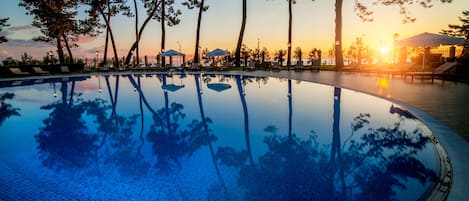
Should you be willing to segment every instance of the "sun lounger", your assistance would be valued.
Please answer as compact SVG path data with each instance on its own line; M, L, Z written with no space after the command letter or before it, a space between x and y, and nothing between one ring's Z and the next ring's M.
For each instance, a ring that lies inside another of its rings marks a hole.
M38 67L32 67L34 74L41 75L47 75L50 73L47 71L42 70L42 68Z
M300 71L301 71L305 69L304 64L303 66L303 61L298 61L295 66L295 69L293 70Z
M205 65L200 67L202 68L201 69L205 71L210 71L214 69L214 66L210 65Z
M69 67L67 66L61 66L61 70L60 68L61 72L62 73L70 73Z
M413 82L414 78L419 78L423 81L425 79L431 79L431 80L433 84L434 79L443 79L449 75L447 72L451 69L457 66L459 64L456 62L447 62L443 64L434 69L432 72L409 72L405 73L404 79L408 78L406 77L411 77L411 81Z
M19 68L11 67L13 68L9 68L9 69L13 76L26 76L31 75L27 72L24 72L19 69Z
M389 76L393 76L398 75L402 77L406 74L405 73L409 72L412 67L415 66L415 62L409 62L411 63L400 64L395 67L386 69L381 72L382 73Z
M191 71L197 71L201 68L199 68L199 64L197 63L191 63L191 64L187 66L187 69Z
M256 70L256 67L255 64L256 66L255 62L249 62L248 66L246 68L247 70L251 70L252 71Z
M280 71L281 69L280 64L277 62L272 62L272 70L275 71Z

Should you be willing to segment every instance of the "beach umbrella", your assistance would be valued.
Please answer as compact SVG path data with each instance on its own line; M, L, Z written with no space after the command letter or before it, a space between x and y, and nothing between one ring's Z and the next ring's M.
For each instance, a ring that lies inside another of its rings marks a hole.
M160 57L161 55L161 57L172 56L183 56L184 54L177 51L171 49L171 50L166 51L161 53Z
M465 39L456 37L436 34L424 32L424 33L419 34L408 38L397 41L396 40L396 45L402 46L413 47L433 47L443 45L461 45L465 44ZM422 68L424 68L425 64L425 51L422 58Z
M220 92L231 88L231 85L224 83L209 83L211 84L207 84L207 86L208 88L218 92Z
M163 85L162 88L162 89L172 92L174 92L183 88L184 88L184 85L168 84L167 85Z
M433 47L443 45L463 45L465 42L464 38L460 38L451 36L442 35L430 33L425 32L408 38L397 41L396 40L396 45L412 47Z
M229 52L218 48L214 50L207 53L206 56L208 57L223 56L229 55Z

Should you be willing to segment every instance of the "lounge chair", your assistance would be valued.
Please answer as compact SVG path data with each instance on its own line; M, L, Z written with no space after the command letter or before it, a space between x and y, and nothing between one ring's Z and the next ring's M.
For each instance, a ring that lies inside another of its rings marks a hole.
M214 66L212 65L203 65L202 64L201 69L205 71L210 71L214 69Z
M252 70L252 71L256 70L256 63L254 62L249 62L246 68L248 70Z
M220 65L220 70L224 71L229 70L230 66L231 66L230 63L225 61L224 63L223 61L221 67Z
M355 62L353 62L347 66L343 66L340 70L340 71L347 72L354 72L359 71L359 64Z
M272 70L275 71L280 71L281 69L279 62L272 62Z
M408 62L410 63L400 64L395 67L390 68L386 69L381 72L382 73L389 76L393 76L398 75L402 77L408 72L409 72L412 67L415 66L415 62Z
M70 73L69 67L67 66L61 66L61 70L60 68L61 72L62 73Z
M19 69L20 68L13 67L11 68L9 68L9 69L13 76L26 76L31 75L27 72L24 72Z
M443 64L432 70L432 72L409 72L405 73L404 79L406 79L406 77L411 77L411 81L413 82L414 78L415 78L419 77L422 81L425 79L431 79L431 80L433 84L434 79L443 79L449 75L448 72L450 70L458 65L458 63L456 62L447 62Z
M43 75L47 75L50 73L47 71L42 70L42 68L38 67L32 67L34 74Z
M303 65L303 61L298 61L295 66L295 70L300 71L304 70L305 68Z
M113 65L111 64L105 64L102 66L100 66L99 71L102 72L109 72L112 67L113 69Z
M199 64L197 63L192 63L186 67L188 69L186 70L193 71L197 71L201 68L199 68Z

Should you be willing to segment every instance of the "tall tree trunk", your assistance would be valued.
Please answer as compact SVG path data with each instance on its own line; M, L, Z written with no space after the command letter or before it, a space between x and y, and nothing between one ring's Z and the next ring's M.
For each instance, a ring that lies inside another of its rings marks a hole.
M68 82L64 81L61 81L61 87L60 91L61 91L62 104L64 105L68 105L67 102L68 86Z
M107 60L107 56L109 41L109 29L110 28L106 27L106 34L105 47L103 55L103 61L106 62ZM109 0L106 0L108 11L107 19L110 24L111 19L110 6ZM117 58L116 58L117 60L119 59Z
M293 111L291 110L293 110L292 101L292 84L290 78L288 81L288 93L289 109L289 120L288 135L291 139L292 135L292 115Z
M140 155L141 155L141 150L143 147L145 141L144 140L143 134L144 132L144 118L143 103L141 94L139 94L139 105L141 120L141 125L139 138L140 140L140 144L137 149L137 154ZM141 88L141 84L140 77L137 77L138 81L138 88L142 89Z
M343 0L336 0L335 3L335 11L336 15L335 24L335 53L336 57L335 60L336 64L336 68L337 70L341 70L344 65L342 50L342 10Z
M138 21L138 13L137 2L138 1L134 0L135 14L135 31L136 43L137 41L136 46L136 57L137 59L136 64L139 65L139 38Z
M64 43L65 41L65 46L67 50L69 57L69 63L72 64L74 63L74 60L71 49L68 42L68 39L64 33L63 37Z
M110 29L106 28L106 33L105 46L103 56L103 61L105 62L107 60L107 56L109 41L109 30Z
M291 45L292 31L292 0L289 0L289 21L288 36L287 59L287 69L290 70L291 62L291 49L292 43Z
M329 165L331 169L329 177L330 177L329 186L331 192L334 192L334 186L335 186L334 182L335 174L339 168L339 177L341 178L342 196L341 200L345 199L346 191L343 168L342 163L341 143L340 134L340 111L341 95L341 88L335 87L334 90L334 99L333 122L333 135L331 149ZM336 162L337 158L340 165Z
M169 105L169 100L168 91L166 90L164 90L165 109L166 111L165 118L166 116L166 124L168 132L168 136L169 134L171 137L172 133L170 120ZM166 75L161 75L163 76L163 80L162 82L163 88L166 88L167 83L166 79Z
M76 82L74 81L72 81L72 84L70 94L69 104L67 104L71 107L73 104L73 99L75 88L75 86Z
M142 26L139 31L138 40L134 41L134 42L129 50L126 58L125 59L124 64L129 64L132 57L132 52L136 49L137 45L137 44L141 38L143 31L148 23L152 18L152 17L157 10L158 5L159 1L156 3L154 8L151 12L147 17L142 25Z
M209 130L208 126L206 122L206 118L204 112L202 100L201 91L199 81L199 74L196 74L194 75L196 87L198 100L199 108L203 124L204 132L204 133L208 138L209 134ZM209 143L209 148L212 159L217 176L226 194L226 186L220 172L216 158L214 149L212 144L210 140Z
M200 28L201 24L202 14L204 11L204 0L201 0L198 16L197 27L196 40L194 56L194 63L199 63L199 46L200 32Z
M59 59L59 63L62 64L64 64L64 58L63 47L62 38L60 34L56 37L57 43L57 51Z
M243 93L243 87L242 85L240 75L236 76L236 81L238 89L238 91L241 101L243 107L244 121L244 128L245 138L247 149L249 160L251 165L254 165L254 162L252 154L250 141L249 126L249 118L247 106L245 96Z
M243 1L242 10L243 8L242 15L242 23L240 32L237 44L235 55L235 64L236 66L240 66L241 48L243 41L244 34L245 30L247 13L247 4L246 0L241 0ZM243 67L243 71L244 69L246 67Z
M162 54L164 50L165 52L165 13L165 6L166 0L162 0L162 7L161 24L161 34L162 32L161 39L161 52ZM163 56L162 61L162 65L164 69L165 66L165 59Z
M98 8L98 9L105 22L107 27L109 31L110 36L114 54L114 66L118 66L118 62L117 61L119 57L118 56L114 38L111 26L110 27L110 23L107 19L105 14L103 10L99 5Z

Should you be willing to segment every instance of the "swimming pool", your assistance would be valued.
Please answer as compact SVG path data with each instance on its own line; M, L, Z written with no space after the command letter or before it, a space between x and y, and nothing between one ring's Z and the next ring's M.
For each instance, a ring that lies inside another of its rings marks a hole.
M444 152L430 132L415 116L400 106L379 98L353 91L326 85L277 78L207 74L108 74L83 77L49 78L8 82L0 90L1 111L0 126L0 174L1 182L0 199L11 200L260 200L424 200L428 197L443 196L434 194L449 185L441 182L446 168Z

